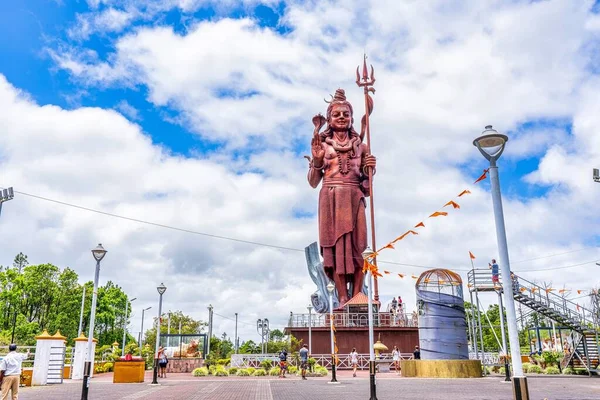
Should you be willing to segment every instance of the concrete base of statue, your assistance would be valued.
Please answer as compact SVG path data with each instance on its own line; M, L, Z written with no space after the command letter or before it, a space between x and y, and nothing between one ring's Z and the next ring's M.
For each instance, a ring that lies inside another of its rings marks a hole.
M402 377L437 378L471 378L482 377L482 366L480 360L403 360L401 363Z

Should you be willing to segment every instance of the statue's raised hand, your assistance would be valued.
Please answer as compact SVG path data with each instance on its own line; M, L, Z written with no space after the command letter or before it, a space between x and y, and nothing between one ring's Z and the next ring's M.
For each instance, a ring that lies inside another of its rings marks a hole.
M316 168L320 168L323 166L323 162L325 151L322 146L321 136L320 138L319 132L322 127L326 122L326 119L320 114L313 117L312 121L315 127L313 137L311 144L313 160L313 166L316 166Z

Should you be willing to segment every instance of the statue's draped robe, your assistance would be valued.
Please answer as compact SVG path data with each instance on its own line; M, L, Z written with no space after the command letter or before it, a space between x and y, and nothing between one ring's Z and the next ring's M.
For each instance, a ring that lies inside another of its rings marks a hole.
M346 275L362 274L363 261L362 253L367 246L367 229L365 213L365 193L368 193L368 178L363 173L363 165L366 152L366 145L362 144L358 137L354 137L356 144L354 152L349 151L339 154L330 143L323 142L322 146L325 150L324 164L321 169L314 168L312 162L309 169L308 179L311 186L316 187L322 178L323 182L319 197L319 239L324 269L329 278L333 280L333 274ZM344 174L340 172L340 163L346 164L348 173Z

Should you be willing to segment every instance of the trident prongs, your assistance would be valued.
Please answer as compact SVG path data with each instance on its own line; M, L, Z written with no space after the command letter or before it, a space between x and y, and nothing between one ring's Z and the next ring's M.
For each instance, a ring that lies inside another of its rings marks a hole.
M364 57L362 75L362 81L361 83L360 71L359 73L360 66L357 67L356 74L356 82L359 87L365 87L365 89L374 93L375 89L371 87L375 82L376 80L374 76L374 69L372 65L371 66L370 78L369 76L366 61L367 57L365 53Z

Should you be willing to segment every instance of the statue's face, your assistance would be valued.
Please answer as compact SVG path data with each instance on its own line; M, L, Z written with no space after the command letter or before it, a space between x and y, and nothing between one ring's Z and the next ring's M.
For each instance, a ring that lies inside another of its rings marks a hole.
M337 131L342 130L348 130L351 124L352 119L352 115L350 109L347 105L341 104L336 104L332 107L331 114L329 124L333 130Z

